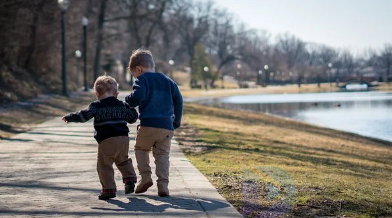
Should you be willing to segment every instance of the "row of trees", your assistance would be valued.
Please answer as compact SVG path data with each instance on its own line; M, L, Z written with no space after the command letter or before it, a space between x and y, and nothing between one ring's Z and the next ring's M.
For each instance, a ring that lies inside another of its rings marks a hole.
M216 87L216 81L224 75L231 75L239 81L254 81L259 84L298 82L299 86L303 82L312 82L343 81L351 79L364 80L380 80L387 81L391 79L392 45L386 44L383 49L379 51L370 49L364 54L359 55L348 49L337 49L325 45L306 42L295 36L287 33L273 37L267 31L248 28L248 27L225 9L220 8L211 1L173 0L157 0L153 1L141 0L128 0L120 1L113 0L111 9L115 10L107 16L113 26L111 34L120 36L118 41L125 44L120 46L123 52L120 56L127 57L133 48L146 47L151 49L163 66L173 59L178 66L191 66L191 87ZM170 67L165 67L161 69L170 69Z
M81 20L84 16L89 18L88 35L88 68L90 82L105 70L110 70L110 63L119 59L123 64L127 63L129 56L134 49L141 47L149 48L154 53L159 71L169 71L173 68L191 67L191 86L196 87L216 87L217 81L225 75L229 75L240 81L253 81L264 86L271 83L306 82L320 82L342 80L349 78L359 78L372 77L386 81L391 77L392 53L392 45L387 45L381 50L370 50L362 55L358 55L347 49L337 49L324 45L306 42L293 35L286 33L273 37L267 31L249 28L236 17L225 9L219 7L212 1L180 0L91 0L75 1L71 0L66 19L67 29L66 35L69 76L72 83L79 78L75 73L76 59L73 53L82 47L82 31ZM61 64L60 23L60 11L55 0L2 0L0 4L0 67L19 80L27 78L47 89L57 90L60 83ZM11 84L1 76L0 85L5 86ZM173 60L174 66L169 65L169 60ZM76 87L71 83L71 89ZM125 78L123 73L120 79Z

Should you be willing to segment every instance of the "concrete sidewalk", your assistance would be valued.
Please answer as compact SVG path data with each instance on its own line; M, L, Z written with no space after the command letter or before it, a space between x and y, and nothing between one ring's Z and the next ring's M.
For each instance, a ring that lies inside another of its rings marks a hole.
M155 182L156 178L154 174L154 186L142 195L125 195L120 173L116 168L115 176L119 192L114 200L106 201L100 201L97 197L101 189L96 170L96 142L93 138L93 122L82 124L64 124L59 117L40 125L31 131L16 136L7 140L0 140L0 217L7 217L101 217L191 217L195 218L204 217L242 217L216 190L202 174L187 160L180 150L177 142L173 140L171 155L170 184L171 197L165 198L158 197ZM137 171L133 149L136 126L130 124L130 155L134 161L134 166ZM151 155L151 163L155 159Z

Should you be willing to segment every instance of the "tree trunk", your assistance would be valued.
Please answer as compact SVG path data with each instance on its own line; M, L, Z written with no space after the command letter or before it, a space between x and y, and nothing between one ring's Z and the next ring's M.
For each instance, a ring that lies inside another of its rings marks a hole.
M322 87L321 86L321 77L319 73L317 73L317 80L318 88Z
M32 24L30 30L31 28L30 37L30 44L27 49L27 58L25 64L25 68L28 69L30 65L34 51L37 43L36 42L37 33L36 35L37 25L38 19L41 12L44 4L46 2L42 1L41 1L38 6L37 10L35 11Z
M336 75L336 87L339 87L340 79L340 75L339 68L337 68Z
M301 84L302 76L298 75L298 87L301 88Z
M388 80L390 72L391 64L388 64L386 71L384 75L384 77L383 81L386 83L388 83Z
M101 2L100 9L98 17L98 23L97 38L97 42L95 54L94 63L94 83L96 79L97 79L100 72L100 60L102 47L103 31L103 27L105 15L106 5L107 0L102 0Z

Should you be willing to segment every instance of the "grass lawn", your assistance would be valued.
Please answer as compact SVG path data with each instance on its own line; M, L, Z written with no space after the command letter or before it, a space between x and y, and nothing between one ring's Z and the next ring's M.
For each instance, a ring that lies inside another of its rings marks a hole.
M221 194L241 212L242 204L242 168L246 167L256 172L255 166L273 166L281 168L290 174L296 185L297 193L294 206L285 217L307 217L330 216L340 217L344 215L350 217L392 217L392 143L359 136L354 134L318 127L282 118L261 114L228 110L185 103L184 120L185 126L179 129L176 135L186 155L201 172L206 175ZM281 196L271 201L265 200L265 192L262 187L260 191L259 203L264 209L281 199ZM261 185L268 181L267 177L261 173L259 181ZM278 187L277 183L270 181Z

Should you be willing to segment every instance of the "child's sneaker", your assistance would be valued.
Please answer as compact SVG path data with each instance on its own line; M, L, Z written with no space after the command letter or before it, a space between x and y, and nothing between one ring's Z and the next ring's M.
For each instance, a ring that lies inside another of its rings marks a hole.
M146 192L148 189L149 188L153 185L152 179L150 178L142 178L139 183L136 189L135 193L137 194Z
M116 194L114 193L101 193L98 198L100 199L98 200L108 200L112 198L115 198L116 196Z
M125 186L125 194L130 194L134 192L135 187L135 183L132 181L130 181L126 183Z

